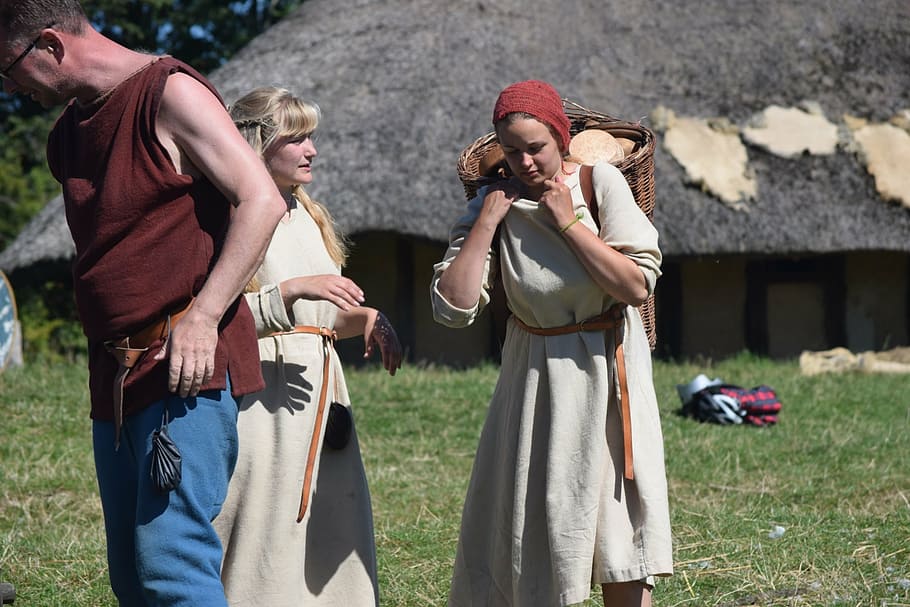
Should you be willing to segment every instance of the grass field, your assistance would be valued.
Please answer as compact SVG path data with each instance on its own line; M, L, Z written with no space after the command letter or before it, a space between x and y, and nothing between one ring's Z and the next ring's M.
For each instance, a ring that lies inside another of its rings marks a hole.
M794 362L779 363L744 355L726 361L698 364L655 363L655 378L664 426L673 527L676 576L659 582L654 603L661 606L828 605L880 607L910 605L910 382L906 376L853 374L803 377ZM497 371L492 364L462 371L410 365L392 379L375 368L348 372L373 499L383 604L390 606L444 606L462 504L476 442ZM107 584L103 535L91 457L86 378L82 363L70 364L35 364L0 374L0 579L17 585L17 606L114 606ZM768 428L705 426L677 416L676 384L690 381L698 372L746 387L764 383L775 387L784 404L779 426ZM586 605L601 605L598 591Z

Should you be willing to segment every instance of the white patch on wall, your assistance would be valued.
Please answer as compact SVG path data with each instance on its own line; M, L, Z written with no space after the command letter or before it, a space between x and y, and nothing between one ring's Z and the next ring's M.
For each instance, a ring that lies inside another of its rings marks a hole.
M890 123L906 131L910 132L910 108L899 111L895 116L891 117Z
M719 121L712 122L702 119L675 116L673 112L665 108L657 108L651 119L664 131L663 144L665 148L686 171L687 180L699 186L733 208L739 210L747 210L746 200L754 198L757 193L757 182L749 169L747 151L740 138L737 129L727 122Z
M752 126L744 128L742 133L745 140L774 154L786 158L791 158L806 153L817 155L829 155L835 153L838 142L838 127L826 118L817 104L806 103L806 110L792 107L788 108L775 105L771 105L753 119Z
M864 124L859 121L853 122L854 127L853 136L859 156L865 163L867 170L874 178L876 190L884 199L897 201L910 209L910 171L908 171L908 159L910 159L910 133L899 126L901 115L891 124Z

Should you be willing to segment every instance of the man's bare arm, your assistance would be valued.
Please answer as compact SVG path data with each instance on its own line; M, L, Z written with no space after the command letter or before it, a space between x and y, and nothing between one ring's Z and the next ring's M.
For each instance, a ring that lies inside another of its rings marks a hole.
M218 325L223 315L259 267L277 222L286 210L286 205L261 160L239 133L223 106L205 86L188 75L177 73L168 78L157 120L157 133L160 141L168 150L178 172L205 176L224 194L234 207L226 237L220 256L190 310L173 330L168 346L170 354L169 388L184 397L194 395L213 375Z

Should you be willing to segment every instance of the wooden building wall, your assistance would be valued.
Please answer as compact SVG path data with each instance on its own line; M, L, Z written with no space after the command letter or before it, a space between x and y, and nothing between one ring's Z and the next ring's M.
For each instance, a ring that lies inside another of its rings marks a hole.
M430 285L434 264L440 261L445 251L445 245L425 240L415 240L384 231L357 235L353 239L355 246L344 274L356 282L365 292L366 304L382 310L394 325L410 362L427 362L456 366L468 366L496 356L495 339L490 312L484 312L473 326L461 329L451 329L433 321L430 300ZM363 342L358 338L339 342L337 350L347 364L362 363Z
M742 256L664 260L664 275L658 283L656 307L659 357L683 359L699 357L722 358L747 350L777 358L794 358L802 351L844 346L853 351L875 350L908 344L910 320L910 256L902 253L866 252L801 258L757 258ZM429 289L434 264L441 259L446 247L437 242L409 238L390 233L356 234L353 253L345 273L366 291L367 304L381 309L395 325L409 361L464 366L498 358L502 319L486 310L471 328L449 329L432 320ZM337 348L348 365L362 363L363 341L358 338L339 343Z
M842 346L854 351L879 350L908 344L910 319L910 255L889 252L861 252L803 258L755 258L731 256L666 261L657 292L658 354L678 358L706 357L721 358L746 350L776 358L793 358L805 350L821 350Z

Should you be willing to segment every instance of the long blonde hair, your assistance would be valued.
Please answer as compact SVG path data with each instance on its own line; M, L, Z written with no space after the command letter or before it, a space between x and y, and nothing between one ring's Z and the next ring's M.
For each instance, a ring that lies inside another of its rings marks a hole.
M286 89L275 87L261 87L251 91L232 104L229 110L237 128L262 159L279 138L300 138L312 135L319 123L320 113L318 106L299 99ZM315 221L320 230L324 244L331 259L341 267L345 266L348 253L348 241L337 229L329 212L324 205L312 199L300 184L294 186L292 194Z

